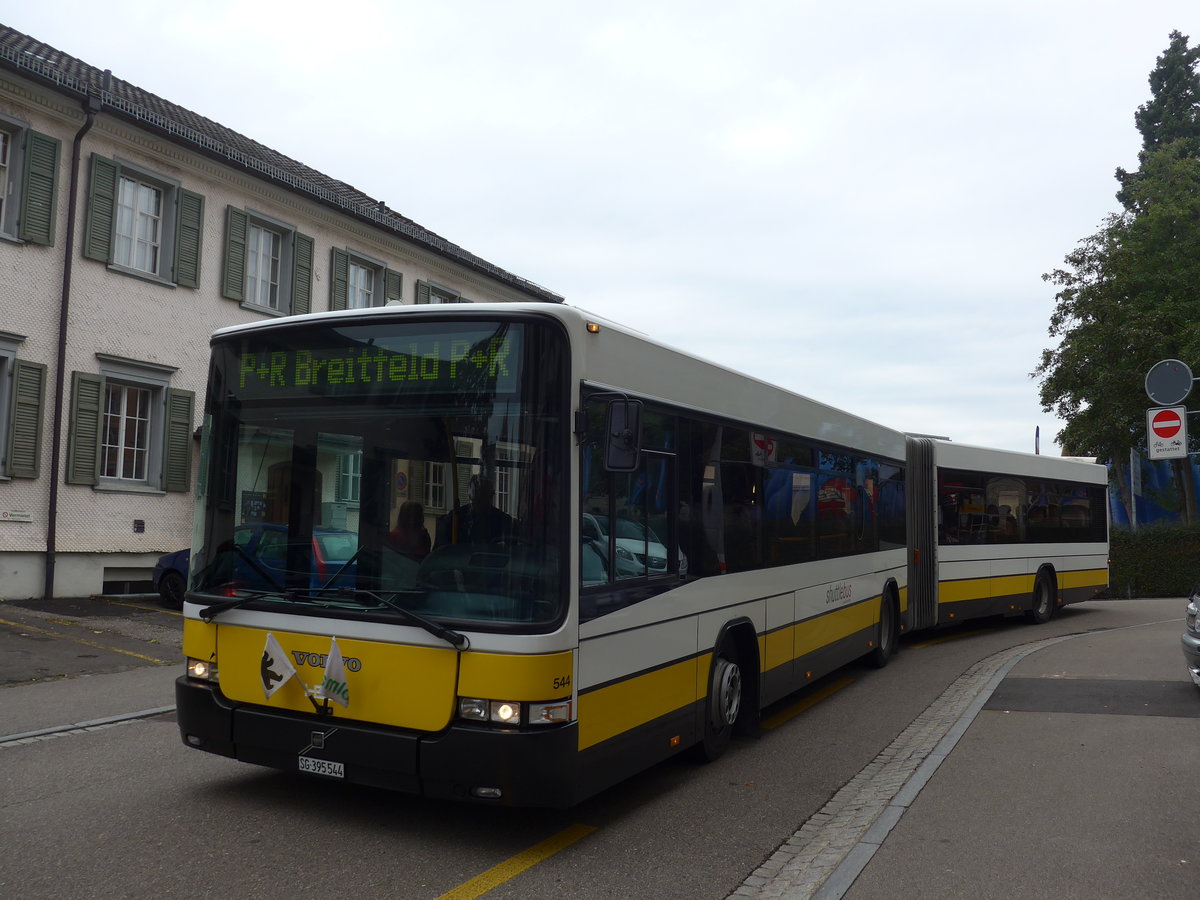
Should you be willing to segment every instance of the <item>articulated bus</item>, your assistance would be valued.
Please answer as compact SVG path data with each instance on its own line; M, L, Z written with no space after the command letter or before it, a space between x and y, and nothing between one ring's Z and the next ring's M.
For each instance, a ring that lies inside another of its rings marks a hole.
M885 666L902 632L992 614L1027 614L1037 621L1107 585L1106 470L1094 464L977 449L904 434L685 354L601 318L558 303L382 307L302 316L224 329L213 337L184 628L185 671L176 684L178 725L185 745L242 761L429 796L512 805L567 807L679 751L714 760L737 733L754 732L761 709L855 659Z

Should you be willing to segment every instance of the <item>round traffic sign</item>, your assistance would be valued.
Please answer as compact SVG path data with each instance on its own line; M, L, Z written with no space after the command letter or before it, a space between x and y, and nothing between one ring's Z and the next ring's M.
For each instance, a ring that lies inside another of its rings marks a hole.
M1178 434L1182 426L1181 416L1174 409L1163 409L1152 416L1151 423L1151 428L1155 436L1162 439L1169 439Z
M1145 390L1150 399L1160 406L1171 406L1182 402L1189 394L1193 385L1193 376L1189 366L1177 359L1165 359L1152 366L1145 376Z

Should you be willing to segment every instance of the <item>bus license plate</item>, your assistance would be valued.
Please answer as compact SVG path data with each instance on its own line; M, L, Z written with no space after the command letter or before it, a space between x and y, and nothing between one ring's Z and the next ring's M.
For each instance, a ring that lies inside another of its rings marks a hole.
M303 756L299 756L299 771L336 778L344 778L344 763L336 762Z

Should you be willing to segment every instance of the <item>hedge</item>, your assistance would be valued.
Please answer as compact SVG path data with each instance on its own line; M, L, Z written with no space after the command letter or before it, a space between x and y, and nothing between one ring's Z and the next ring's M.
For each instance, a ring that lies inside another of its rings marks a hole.
M1110 537L1110 587L1108 595L1115 597L1187 597L1200 583L1200 526L1192 525L1184 526L1170 524L1145 527L1135 532L1113 528Z

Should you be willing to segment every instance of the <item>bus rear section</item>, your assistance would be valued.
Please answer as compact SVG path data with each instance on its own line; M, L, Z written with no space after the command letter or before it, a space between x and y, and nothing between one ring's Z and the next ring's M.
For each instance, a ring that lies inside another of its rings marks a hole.
M909 518L910 541L909 578L911 628L943 626L990 615L1023 615L1034 623L1044 622L1065 605L1091 599L1108 587L1107 471L1104 466L1082 460L1026 454L961 445L940 439L908 438L911 475Z

